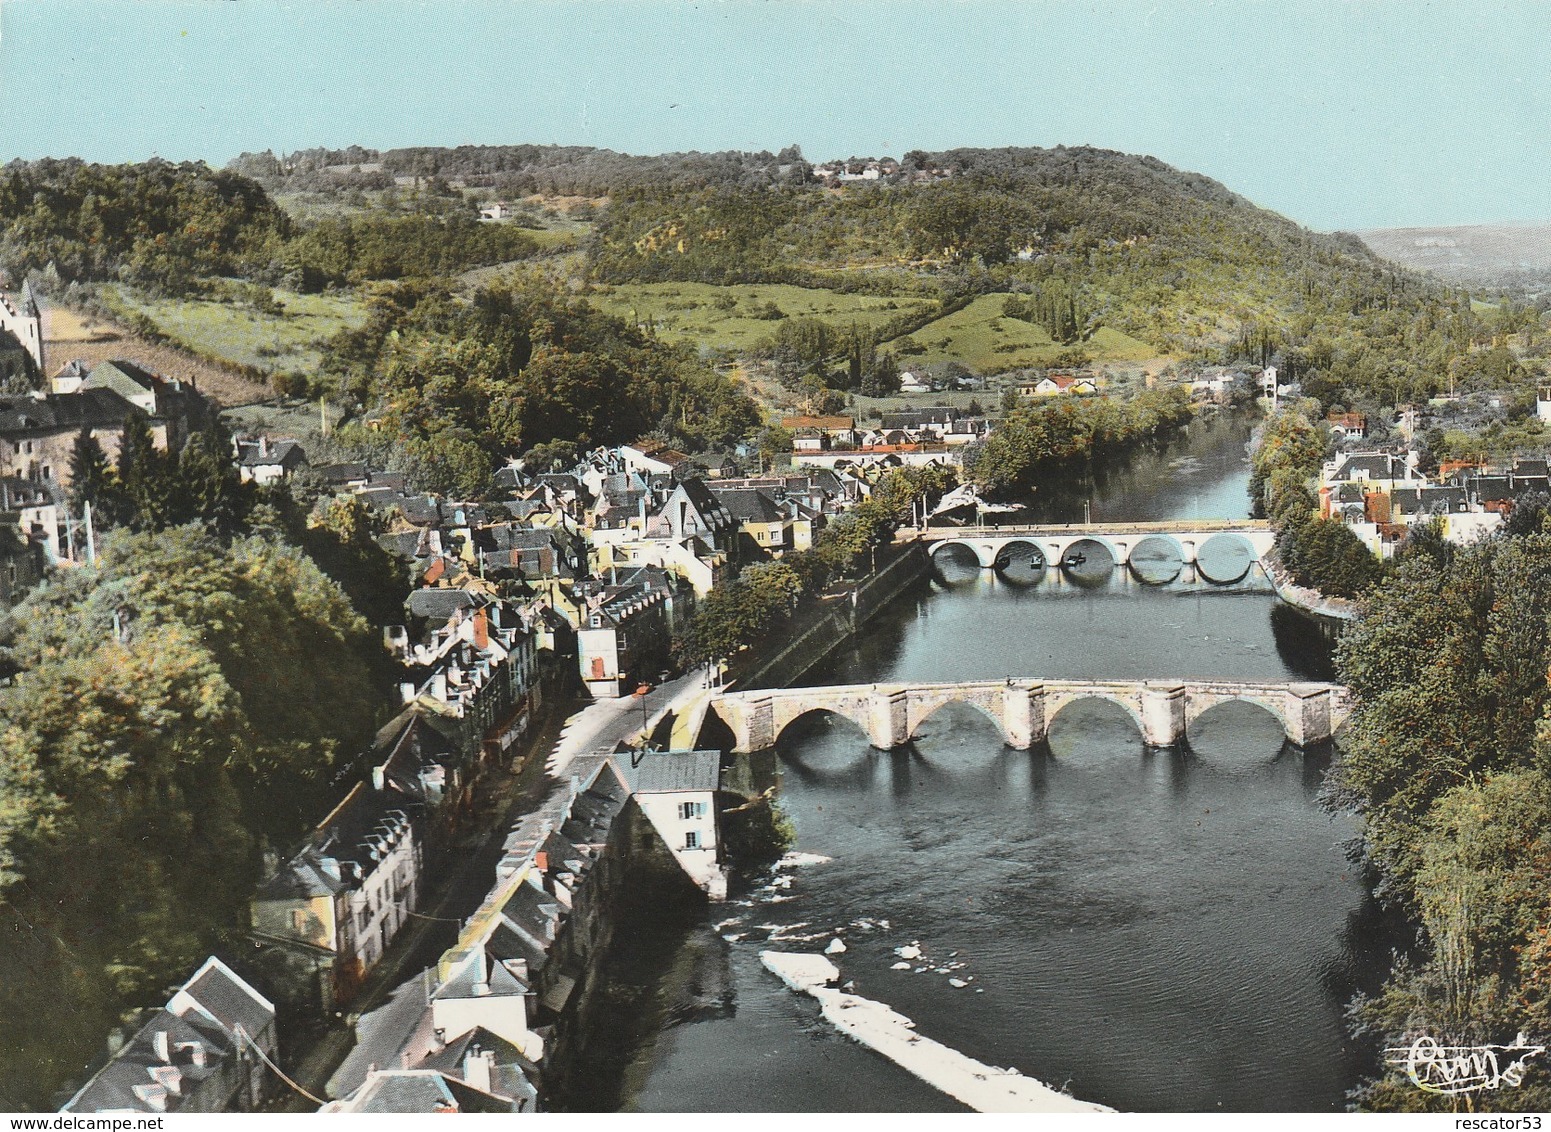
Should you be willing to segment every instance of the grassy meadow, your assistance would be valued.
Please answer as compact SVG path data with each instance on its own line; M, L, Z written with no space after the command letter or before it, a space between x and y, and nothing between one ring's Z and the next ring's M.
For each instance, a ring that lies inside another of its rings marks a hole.
M145 315L170 339L195 353L268 372L315 369L321 359L320 342L342 329L359 325L365 318L364 305L350 293L302 294L277 290L273 294L284 309L279 314L262 313L242 304L202 299L148 299L125 288L116 288L110 297L113 306Z
M1109 327L1101 327L1089 341L1068 346L1055 342L1042 327L1001 314L1007 294L995 293L978 297L966 307L933 322L893 343L903 368L956 361L983 375L1019 368L1049 365L1062 355L1079 350L1095 361L1138 361L1157 357L1159 350Z
M587 293L588 300L613 315L636 321L652 320L661 338L741 351L776 333L781 320L756 317L771 302L787 316L817 318L840 330L854 322L863 327L881 324L924 305L924 299L855 294L780 284L715 285L689 282L597 286Z

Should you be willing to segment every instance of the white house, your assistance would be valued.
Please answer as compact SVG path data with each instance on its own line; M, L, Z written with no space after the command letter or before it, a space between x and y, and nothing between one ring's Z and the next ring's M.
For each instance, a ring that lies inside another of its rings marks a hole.
M722 863L716 797L720 781L720 752L710 750L651 752L614 756L613 765L638 805L689 878L713 899L721 900L726 897L727 873Z

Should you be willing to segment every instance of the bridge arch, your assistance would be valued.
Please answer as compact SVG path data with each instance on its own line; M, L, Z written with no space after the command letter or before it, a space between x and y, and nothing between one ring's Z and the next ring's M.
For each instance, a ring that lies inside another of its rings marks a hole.
M961 569L969 567L971 563L981 569L989 568L990 564L986 562L980 548L970 540L961 538L940 541L931 549L930 556L933 567L940 576L944 575L944 566L950 563L956 563Z
M993 546L991 568L1003 573L1012 563L1012 548L1026 548L1030 554L1029 569L1042 572L1049 564L1045 554L1037 540L1029 537L1016 537L1003 540Z
M1196 568L1201 577L1212 583L1223 585L1236 583L1247 577L1259 556L1254 545L1247 537L1235 532L1223 532L1214 535L1197 545L1195 559Z
M1008 735L1004 721L985 700L986 696L969 694L961 695L950 694L928 699L917 698L909 707L907 716L908 738L913 741L927 722L943 710L957 706L971 709L987 722L1006 746L1015 746L1013 739Z
M1179 577L1187 564L1186 550L1179 540L1167 534L1150 534L1141 538L1130 549L1127 561L1128 571L1140 581L1149 585L1163 585Z
M1139 738L1145 742L1146 728L1137 695L1097 688L1083 688L1070 691L1047 690L1044 707L1044 727L1047 735L1061 713L1076 702L1084 700L1096 700L1116 704L1123 709L1135 725Z
M1252 705L1270 715L1283 732L1284 737L1291 738L1286 699L1284 694L1262 691L1246 691L1230 693L1193 693L1187 696L1184 714L1184 726L1187 742L1191 731L1202 717L1218 708L1231 703L1243 703Z
M772 746L778 744L786 730L800 720L816 716L826 716L844 721L854 727L863 741L870 741L870 707L864 703L859 707L844 698L828 703L815 704L808 706L788 705L783 701L778 701L773 716L773 735Z

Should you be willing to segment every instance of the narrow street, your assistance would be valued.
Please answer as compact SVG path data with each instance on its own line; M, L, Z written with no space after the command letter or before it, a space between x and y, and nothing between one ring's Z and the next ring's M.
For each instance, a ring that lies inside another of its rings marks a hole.
M348 1015L336 1020L322 1035L311 1039L311 1047L289 1072L299 1087L324 1100L327 1082L354 1045L353 1018L379 1007L407 978L432 965L456 940L462 921L477 909L494 881L506 834L515 819L539 807L552 792L566 789L566 769L578 755L603 749L614 750L621 742L637 738L645 722L653 722L680 697L687 698L704 687L704 671L698 670L658 686L644 696L626 696L611 700L583 701L559 725L552 719L533 743L533 753L518 772L499 771L488 781L474 827L432 865L441 875L431 876L420 906L367 978ZM284 1086L275 1106L278 1111L309 1112L319 1107L310 1099ZM546 759L535 757L547 749Z

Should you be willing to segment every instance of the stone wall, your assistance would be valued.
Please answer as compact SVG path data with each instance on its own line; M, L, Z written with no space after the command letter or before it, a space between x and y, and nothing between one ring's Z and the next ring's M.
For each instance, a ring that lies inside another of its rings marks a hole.
M875 573L842 595L826 595L800 611L778 644L755 659L754 663L736 676L736 688L783 687L795 683L868 622L878 612L901 595L928 584L931 560L919 542L879 548L889 556Z

